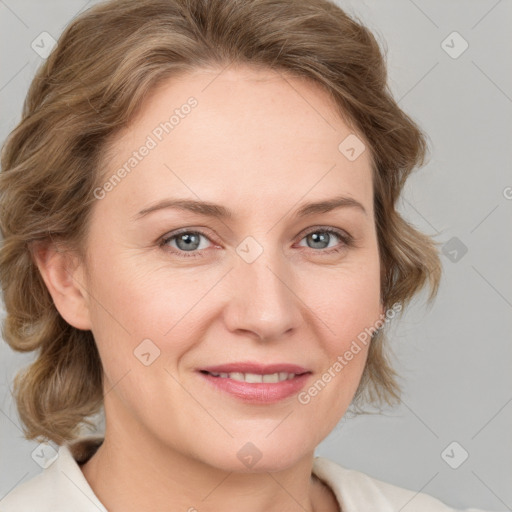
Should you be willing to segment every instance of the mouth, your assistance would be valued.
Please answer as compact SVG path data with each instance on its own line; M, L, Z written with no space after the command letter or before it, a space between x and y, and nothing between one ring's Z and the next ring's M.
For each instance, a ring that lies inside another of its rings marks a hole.
M276 383L281 382L295 378L298 375L303 375L309 372L297 373L279 372L263 374L236 372L222 372L218 373L214 372L209 372L205 370L201 370L201 373L209 375L213 377L225 379L231 379L239 382L254 383Z
M312 372L301 366L288 364L263 365L254 363L234 363L219 366L204 368L198 371L200 375L217 389L246 402L259 403L273 403L297 393L305 384Z

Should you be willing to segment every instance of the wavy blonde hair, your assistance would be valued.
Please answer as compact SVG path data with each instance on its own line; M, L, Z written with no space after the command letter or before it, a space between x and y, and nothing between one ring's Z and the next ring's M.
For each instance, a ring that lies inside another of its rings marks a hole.
M381 264L381 299L386 309L397 303L404 305L429 282L429 303L436 296L442 271L436 242L402 219L395 206L405 182L413 168L424 163L427 147L426 138L414 121L399 108L388 87L385 61L377 41L369 30L329 0L115 0L96 5L73 20L61 36L55 49L37 72L26 97L21 120L2 147L0 182L1 205L0 226L4 239L0 252L0 278L7 315L3 327L3 337L15 351L37 351L37 359L15 377L13 392L27 439L52 440L59 444L75 439L83 425L92 425L90 417L102 410L102 364L91 332L71 327L59 314L37 268L32 251L35 242L56 242L84 256L88 223L95 200L93 191L101 182L100 170L105 149L118 131L129 124L143 104L143 100L159 83L180 73L207 67L221 69L232 63L248 64L308 79L322 86L334 101L338 114L367 142L372 160L375 218ZM397 403L400 393L397 375L390 362L384 328L373 336L366 365L352 404Z

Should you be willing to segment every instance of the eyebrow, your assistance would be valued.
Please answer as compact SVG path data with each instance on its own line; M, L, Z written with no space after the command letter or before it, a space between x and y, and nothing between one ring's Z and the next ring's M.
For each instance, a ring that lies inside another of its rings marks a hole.
M193 212L205 216L222 219L232 219L234 216L232 212L224 206L209 202L184 199L163 199L155 204L141 210L134 217L134 221L142 218L153 212L164 209L175 209ZM325 213L340 208L354 208L367 215L366 209L360 202L350 197L342 196L338 196L317 202L307 203L301 206L294 214L298 217L302 217L320 213Z

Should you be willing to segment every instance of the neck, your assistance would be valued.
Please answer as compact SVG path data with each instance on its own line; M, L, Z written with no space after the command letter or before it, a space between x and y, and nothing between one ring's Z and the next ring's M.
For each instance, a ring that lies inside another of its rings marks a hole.
M222 510L227 512L243 510L249 512L314 512L318 510L339 511L339 506L331 490L317 478L312 475L313 453L303 458L292 467L276 472L252 472L244 473L224 471L203 462L197 458L157 444L139 433L126 439L116 433L114 438L107 429L104 441L93 456L81 468L86 479L98 498L110 512L125 512L149 510L169 511L180 510L191 512Z

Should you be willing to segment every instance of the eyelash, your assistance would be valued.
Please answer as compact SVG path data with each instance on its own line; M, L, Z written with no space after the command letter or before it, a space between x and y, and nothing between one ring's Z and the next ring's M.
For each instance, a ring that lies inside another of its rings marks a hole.
M343 246L329 249L311 250L327 255L340 252L347 248L354 246L354 240L351 235L343 231L329 227L315 227L303 235L302 239L313 233L324 233L333 234L339 237L342 241L344 245ZM172 249L167 246L168 243L179 236L185 234L196 234L204 237L213 243L211 239L204 233L200 231L185 228L177 232L176 232L169 236L166 236L160 240L159 245L164 250L185 258L192 257L203 257L200 250L190 251L190 252Z

